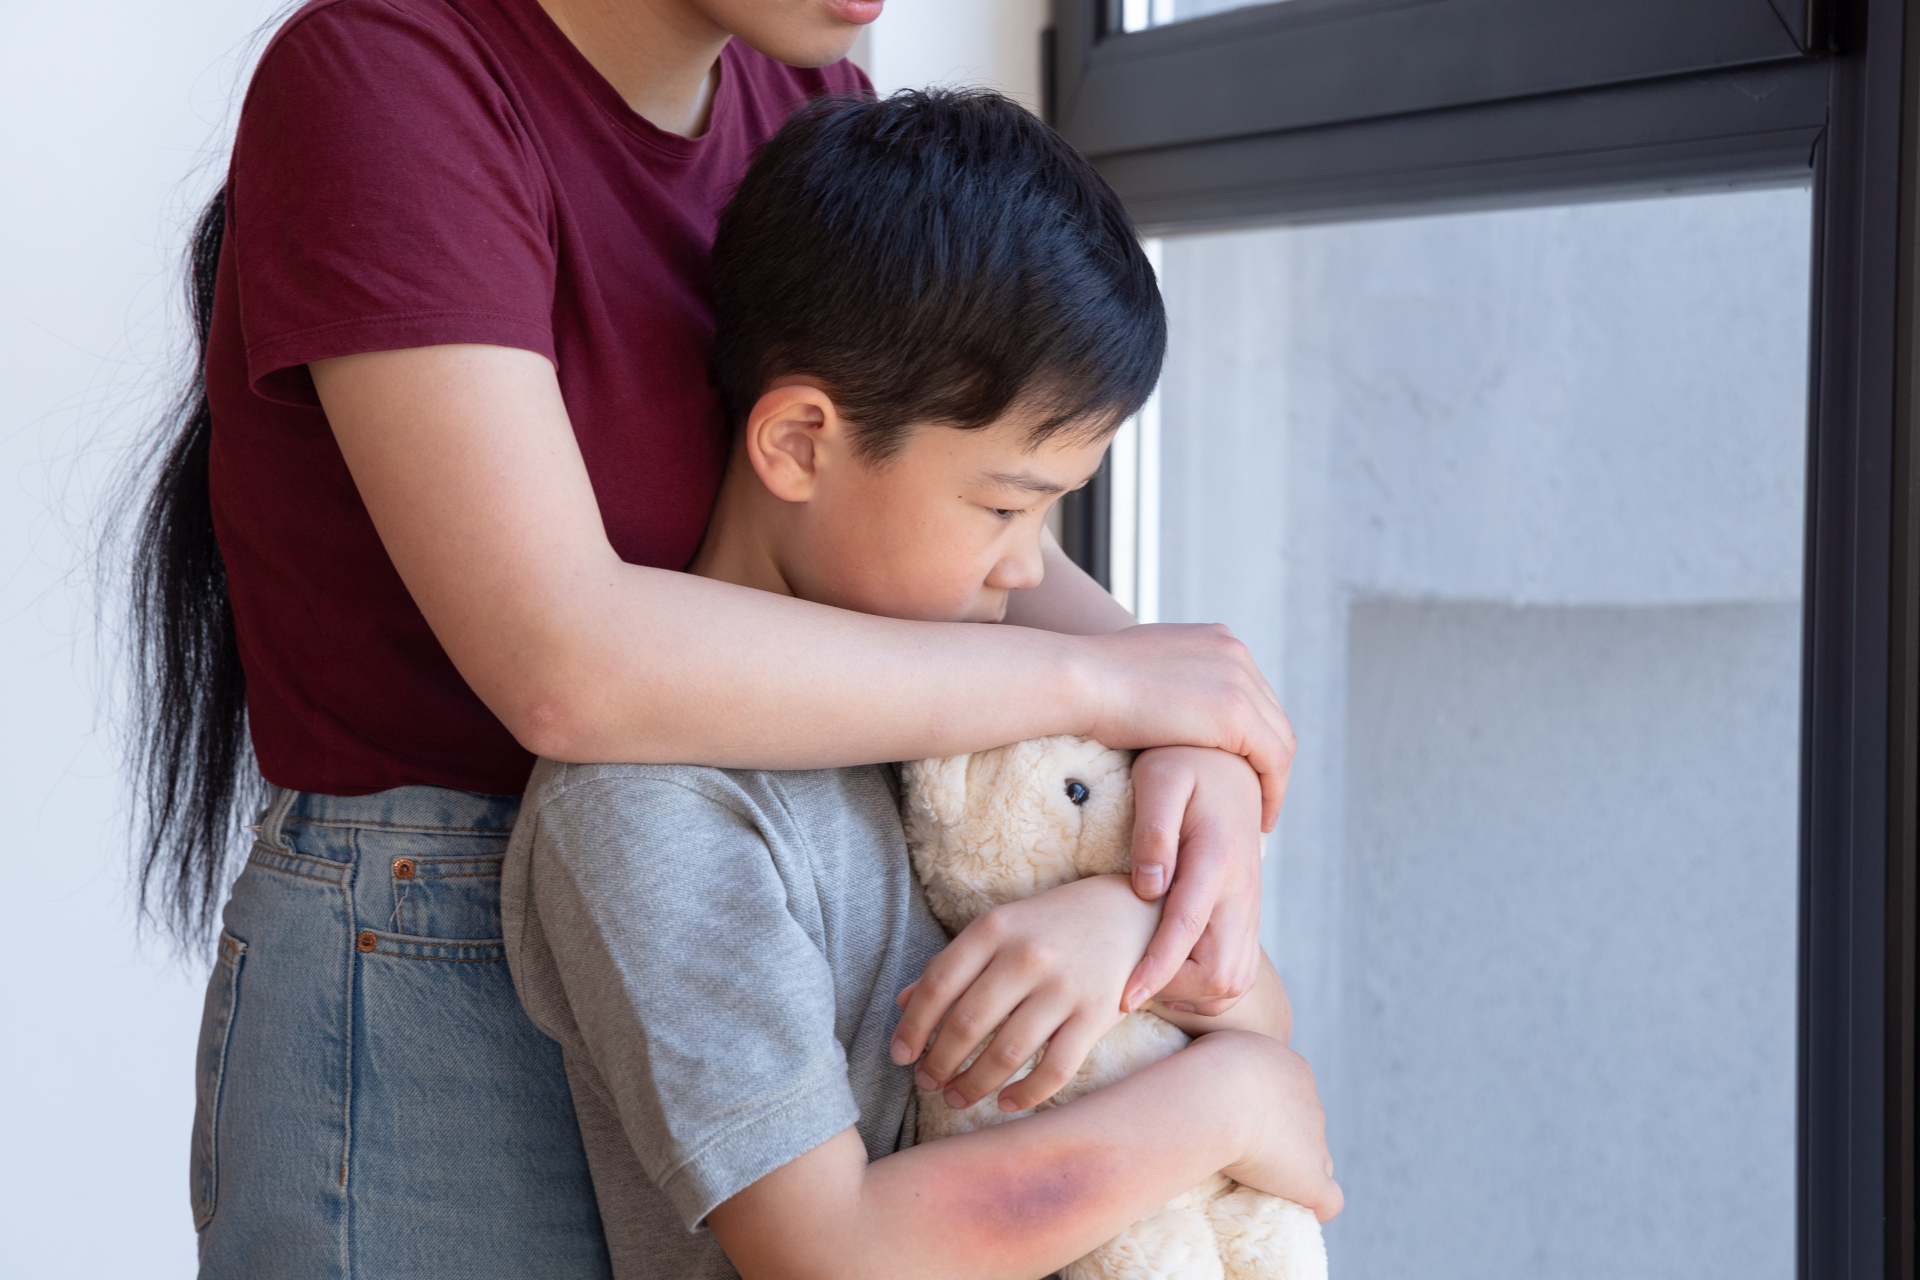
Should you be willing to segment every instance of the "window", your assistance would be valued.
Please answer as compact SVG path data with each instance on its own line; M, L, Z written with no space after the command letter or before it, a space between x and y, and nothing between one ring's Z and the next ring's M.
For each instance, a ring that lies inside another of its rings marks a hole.
M1256 4L1271 3L1276 0L1125 0L1121 10L1121 32L1136 32Z
M1904 1277L1912 1275L1915 614L1910 417L1912 163L1897 146L1915 99L1903 5L1630 0L1298 0L1248 6L1060 3L1051 64L1054 119L1130 202L1161 275L1172 335L1162 386L1064 517L1070 550L1145 620L1226 620L1250 643L1295 716L1304 747L1269 863L1264 927L1297 1003L1299 1046L1319 1067L1350 1202L1328 1241L1349 1277L1717 1276Z

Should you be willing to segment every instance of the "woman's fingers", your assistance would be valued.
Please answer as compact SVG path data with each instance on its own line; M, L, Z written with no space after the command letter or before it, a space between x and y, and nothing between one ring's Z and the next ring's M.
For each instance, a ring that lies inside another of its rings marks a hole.
M1224 749L1248 761L1260 777L1262 830L1271 829L1283 802L1296 742L1283 706L1244 645L1224 626L1160 624L1131 627L1096 640L1110 657L1100 672L1100 687L1109 692L1107 710L1094 722L1093 736L1115 747L1139 747L1180 744Z

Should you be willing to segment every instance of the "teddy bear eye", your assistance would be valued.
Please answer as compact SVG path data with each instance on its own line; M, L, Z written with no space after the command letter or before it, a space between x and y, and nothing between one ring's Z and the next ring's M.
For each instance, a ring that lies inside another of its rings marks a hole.
M1082 781L1069 779L1065 785L1065 792L1071 803L1077 806L1083 805L1089 797L1089 790Z

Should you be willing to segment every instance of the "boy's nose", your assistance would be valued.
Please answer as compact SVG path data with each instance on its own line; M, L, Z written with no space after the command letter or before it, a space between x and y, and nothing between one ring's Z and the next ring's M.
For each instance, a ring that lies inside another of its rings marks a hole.
M1004 556L995 566L985 582L987 586L998 589L1032 589L1040 584L1044 576L1044 563L1039 540L1034 538L1031 546L1024 546Z

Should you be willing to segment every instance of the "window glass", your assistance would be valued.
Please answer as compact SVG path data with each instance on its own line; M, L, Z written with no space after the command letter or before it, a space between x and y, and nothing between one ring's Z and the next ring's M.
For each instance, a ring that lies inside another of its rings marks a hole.
M1133 32L1258 4L1275 3L1282 0L1123 0L1121 14L1123 32Z
M1297 1046L1316 1066L1349 1209L1328 1231L1335 1272L1349 1280L1491 1280L1630 1276L1788 1280L1794 1273L1798 741L1810 231L1810 193L1800 188L1167 238L1156 244L1172 340L1160 394L1116 447L1115 565L1133 604L1161 620L1225 620L1250 644L1292 713L1302 744L1266 875L1263 934L1294 996Z

